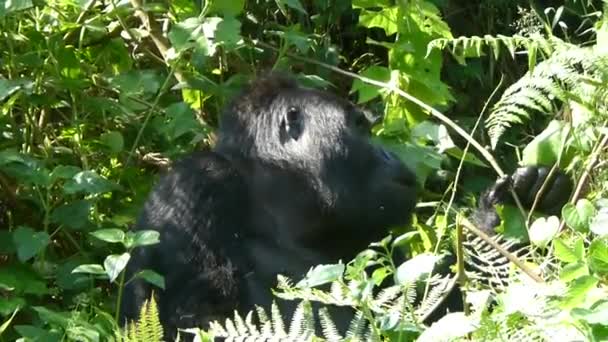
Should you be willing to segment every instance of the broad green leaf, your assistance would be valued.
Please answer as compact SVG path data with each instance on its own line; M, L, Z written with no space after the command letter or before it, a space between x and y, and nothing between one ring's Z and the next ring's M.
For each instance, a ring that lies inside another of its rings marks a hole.
M583 320L590 324L595 324L608 325L608 301L603 300L598 303L594 304L590 309L580 308L576 308L571 311L571 313L574 318Z
M109 131L111 132L104 133L100 136L100 140L102 144L103 144L109 148L111 152L116 153L121 152L124 148L124 140L122 134L119 132L113 131Z
M337 280L341 277L344 272L345 267L344 264L332 264L328 265L318 265L314 267L309 270L304 278L296 284L296 287L301 288L310 288L318 286L332 282Z
M14 12L24 10L33 7L33 3L32 0L0 0L0 18Z
M222 14L224 16L235 16L239 14L243 11L245 0L232 0L228 1L224 0L213 0L208 2L209 12Z
M518 208L513 205L503 204L505 205L496 205L496 210L501 220L501 224L496 230L500 232L507 238L524 243L529 241L528 232L526 228L525 220Z
M589 291L597 285L598 279L592 276L583 276L570 283L568 290L566 294L561 300L560 307L563 309L571 309L580 306L584 303L586 297Z
M423 276L433 271L436 264L442 257L427 253L423 254L420 254L400 265L397 269L395 276L396 283L400 284L404 284L416 282Z
M228 47L235 47L242 38L240 34L241 30L241 22L233 17L225 17L217 26L215 33L215 43L222 44Z
M131 248L150 245L156 244L160 242L160 232L153 230L144 230L135 232L133 236L133 240L130 246L127 246L127 248Z
M352 7L355 8L361 8L380 7L386 7L391 5L393 1L387 0L353 0L352 3Z
M352 84L351 93L358 92L358 103L364 103L369 101L381 95L382 89L374 85L369 84L365 83L358 79L355 79ZM385 67L379 66L371 66L361 72L360 75L377 81L384 82L389 82L391 78L391 74L389 69Z
M6 99L10 96L12 95L22 88L22 86L23 82L14 80L0 79L0 102L4 101ZM2 11L1 7L2 1L0 0L0 17L1 15L1 11Z
M165 281L164 277L157 273L151 270L146 269L139 272L135 275L136 278L140 278L143 279L149 283L158 287L164 290L165 288Z
M575 206L569 203L566 204L562 209L562 216L566 222L568 226L580 232L586 232L589 230L589 226L590 222L596 214L596 209L590 201L586 199L580 199Z
M9 297L12 295L33 295L38 297L49 294L49 290L45 281L30 265L16 261L12 263L4 263L0 269L0 291L9 293Z
M89 217L92 204L86 200L80 200L62 205L54 209L51 214L51 222L54 223L63 225L73 229L79 229L85 226L89 221Z
M169 122L162 127L163 133L167 135L170 140L174 140L188 133L195 133L201 130L199 122L195 118L195 113L185 102L179 102L170 105L166 109L167 116L169 117Z
M45 232L36 232L31 227L19 226L13 233L13 240L17 250L17 254L20 261L24 262L32 258L45 248L50 243L50 236Z
M593 241L589 247L589 258L588 262L591 269L599 274L604 277L608 275L608 245L606 239L597 238Z
M557 233L558 231L560 222L557 216L551 216L546 218L542 217L535 220L530 227L528 234L529 234L530 240L535 246L545 249Z
M52 331L35 326L31 325L15 325L14 327L17 332L28 341L34 341L55 342L62 341L64 333L56 329Z
M81 171L65 183L63 189L65 193L69 195L78 193L99 194L113 191L119 188L116 184L105 179L93 171Z
M90 234L100 240L111 243L122 243L125 239L125 234L123 230L115 228L111 228L109 229L103 229L92 232Z
M396 6L392 6L394 7L385 8L379 11L374 11L362 10L359 19L359 24L364 27L371 28L375 27L383 29L387 35L395 34L398 30L398 18L399 8Z
M554 254L560 261L568 263L576 262L584 260L585 256L584 246L583 239L579 238L572 243L572 246L567 245L563 240L559 239L554 240L554 247L555 249Z
M72 273L81 273L99 275L106 275L106 272L102 266L98 264L84 264L78 266L72 270Z
M560 279L564 282L569 282L575 279L579 278L583 276L589 275L589 270L587 266L584 262L575 262L568 264L561 269L559 275Z
M53 183L58 180L61 179L70 179L72 178L82 170L78 167L69 165L60 165L56 167L55 167L51 173L50 176Z
M124 253L120 255L115 254L107 256L104 262L104 267L107 275L108 275L110 282L114 282L114 281L120 274L125 268L127 264L131 257L129 253Z
M558 161L559 155L562 151L565 139L568 134L568 129L562 121L553 120L549 124L547 128L533 139L523 150L522 161L523 165L539 165L552 166Z

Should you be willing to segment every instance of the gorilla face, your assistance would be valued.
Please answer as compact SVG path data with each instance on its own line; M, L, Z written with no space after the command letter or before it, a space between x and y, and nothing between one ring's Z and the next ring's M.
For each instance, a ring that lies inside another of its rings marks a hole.
M240 135L248 138L240 146L245 158L264 164L265 176L258 171L253 187L256 195L273 190L266 198L274 202L264 207L280 214L291 212L306 213L307 226L299 231L299 244L308 239L311 243L318 243L320 238L331 241L333 236L355 235L362 242L353 247L353 241L347 242L352 249L363 248L370 242L377 240L386 235L388 227L407 223L416 202L415 176L399 160L394 154L370 142L369 133L375 119L349 102L324 92L289 85L274 89L274 96L251 116L236 116L246 122L234 123L228 113L228 122L224 125L226 136L235 136L234 127L240 127ZM220 132L219 150L226 149L227 141L222 141ZM244 108L249 111L257 105L251 105ZM264 202L265 198L258 198L256 202Z

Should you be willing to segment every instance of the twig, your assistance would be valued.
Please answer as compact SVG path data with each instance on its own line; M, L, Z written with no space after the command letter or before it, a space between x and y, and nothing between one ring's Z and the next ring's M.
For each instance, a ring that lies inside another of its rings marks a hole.
M461 216L460 218L460 222L463 226L497 250L498 252L514 264L519 268L526 274L535 281L540 283L544 283L544 280L532 270L523 262L518 258L514 255L505 249L499 244L491 238L485 233L479 229L465 217Z
M166 64L168 64L167 57L168 51L170 48L170 43L162 34L162 30L159 24L143 9L143 5L141 0L130 0L131 4L135 10L135 14L146 28L155 45L161 54ZM178 82L185 82L185 78L183 74L178 70L174 70L174 75Z

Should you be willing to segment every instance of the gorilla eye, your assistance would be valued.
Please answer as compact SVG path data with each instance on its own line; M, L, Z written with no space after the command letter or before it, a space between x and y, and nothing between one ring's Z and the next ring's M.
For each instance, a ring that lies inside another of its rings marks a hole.
M300 115L300 112L298 108L294 107L289 107L287 113L287 121L290 122L294 122L298 120Z
M284 117L281 120L280 135L281 143L285 143L289 139L298 140L302 133L303 129L303 125L302 114L300 109L296 107L289 107L286 112Z

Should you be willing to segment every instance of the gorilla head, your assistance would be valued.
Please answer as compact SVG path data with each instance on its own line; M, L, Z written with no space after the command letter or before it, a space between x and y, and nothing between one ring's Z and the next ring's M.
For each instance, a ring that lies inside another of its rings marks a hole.
M395 155L369 142L370 129L376 118L349 102L325 92L300 87L291 79L274 74L257 80L230 104L222 119L216 151L237 163L255 163L249 180L256 200L269 204L266 208L281 218L289 213L285 229L294 224L294 216L308 222L301 231L290 230L289 234L303 243L341 244L337 235L355 234L360 243L348 246L355 253L370 243L386 235L387 227L407 223L416 201L415 177L399 160ZM354 242L350 236L341 236L348 243Z

